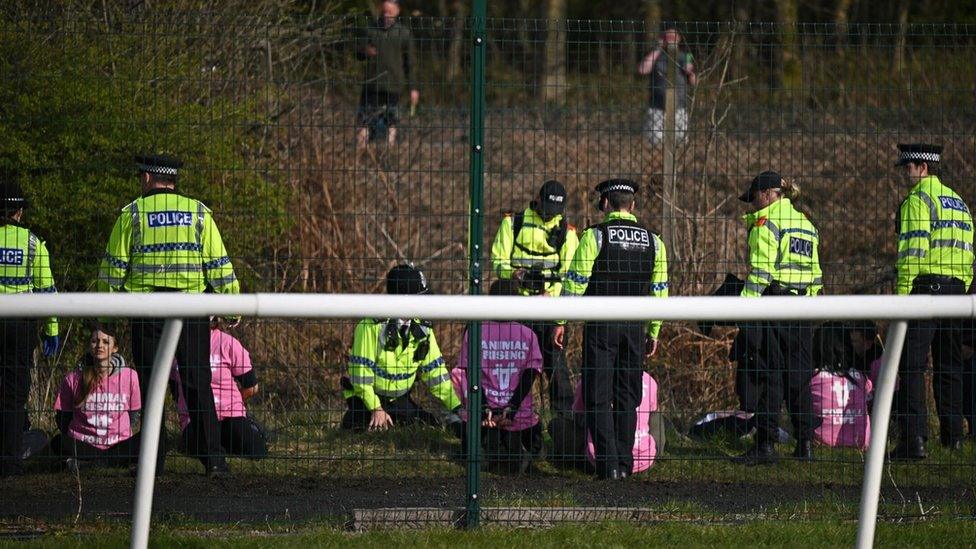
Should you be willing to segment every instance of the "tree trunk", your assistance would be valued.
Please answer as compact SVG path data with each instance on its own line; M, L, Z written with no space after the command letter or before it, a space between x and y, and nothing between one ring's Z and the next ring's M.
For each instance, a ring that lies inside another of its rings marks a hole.
M908 20L910 3L909 0L900 0L898 7L898 27L893 54L891 73L892 78L897 78L904 67L908 25Z
M563 103L565 99L566 85L566 43L565 22L567 10L566 0L547 0L545 56L543 86L543 98L546 102Z
M839 55L843 56L845 52L847 40L849 13L854 0L837 0L834 13L835 37L835 46Z
M644 0L645 10L645 15L644 20L645 24L646 44L648 50L656 45L659 33L661 29L659 28L662 20L662 13L661 0Z
M448 81L455 81L462 73L462 58L463 42L465 33L464 29L467 12L466 7L468 3L464 0L455 0L453 3L454 10L453 17L453 26L450 46L448 52L448 56L447 77Z
M748 26L750 19L750 12L747 4L745 1L736 3L733 13L735 24L736 39L733 45L730 74L736 77L748 75L747 58L747 53L750 46L750 37L748 34Z
M781 45L778 81L779 86L785 88L798 88L801 82L801 67L797 45L797 25L798 11L797 0L776 0L776 15L779 26Z

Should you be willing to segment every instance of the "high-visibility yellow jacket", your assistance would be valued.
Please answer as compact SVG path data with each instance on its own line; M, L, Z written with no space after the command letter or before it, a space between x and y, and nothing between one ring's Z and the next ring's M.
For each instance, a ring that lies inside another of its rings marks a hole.
M911 190L908 196L901 204L899 213L897 275L897 294L906 295L910 293L915 279L921 275L936 275L958 278L968 287L972 283L974 258L973 245L973 220L969 209L960 196L934 176L928 176L920 180Z
M565 238L559 249L555 249L549 242L550 235L559 229L564 220L561 214L545 222L532 208L526 208L522 214L523 223L518 235L514 234L514 215L508 214L504 215L490 250L495 275L502 279L511 279L516 269L531 269L538 266L547 278L553 278L545 287L545 294L557 297L561 292L561 284L559 280L565 273L579 243L575 228L567 224Z
M25 228L9 222L0 226L0 293L4 294L34 292L56 292L50 265L50 257L45 242ZM58 318L52 317L45 321L44 334L51 336L58 335Z
M239 293L240 287L230 260L210 211L203 203L168 190L150 192L127 205L115 222L100 269L96 286L101 291L149 292L162 288L201 294L208 285L216 293Z
M740 295L744 297L758 297L774 282L801 295L816 296L821 292L823 284L822 272L819 260L819 236L815 227L802 212L795 209L788 198L781 198L765 208L743 216L749 231L748 239L750 271Z
M354 334L354 341L348 357L348 371L352 389L344 391L344 398L359 397L370 411L381 408L380 396L392 399L409 393L417 377L426 384L434 396L450 411L462 404L455 392L433 330L430 326L417 320L409 321L406 346L399 331L400 325L396 319L364 319L357 324Z

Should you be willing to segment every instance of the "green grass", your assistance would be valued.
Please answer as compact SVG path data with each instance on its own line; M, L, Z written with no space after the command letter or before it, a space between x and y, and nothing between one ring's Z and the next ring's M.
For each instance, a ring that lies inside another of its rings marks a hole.
M152 547L314 547L355 546L360 548L377 547L490 547L494 549L509 547L580 547L693 546L752 547L758 546L827 547L852 546L857 526L854 522L818 521L758 521L741 524L700 524L684 522L669 522L641 525L620 524L574 525L542 529L483 528L476 531L437 529L416 532L392 531L353 533L330 527L314 526L302 529L269 527L264 528L216 526L164 531L158 527L152 538ZM945 546L972 547L976 544L976 520L879 523L876 540L878 546L893 547ZM14 544L0 542L0 546L76 548L127 546L127 532L120 529L94 529L53 531L33 540Z

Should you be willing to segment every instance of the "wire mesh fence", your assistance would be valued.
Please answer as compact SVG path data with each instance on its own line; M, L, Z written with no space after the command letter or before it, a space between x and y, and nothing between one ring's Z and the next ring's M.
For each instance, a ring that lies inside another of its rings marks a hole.
M182 159L177 189L211 207L243 292L388 293L388 271L398 264L415 264L434 293L459 294L500 281L495 291L547 295L583 293L590 276L577 256L605 219L596 185L611 178L638 183L634 225L668 263L663 275L605 291L665 295L712 295L730 272L751 284L750 234L780 220L738 200L758 173L773 169L802 192L781 228L816 233L787 252L812 259L815 244L822 276L785 280L788 293L895 293L898 282L900 207L913 187L900 167L897 142L943 145L939 176L963 201L959 213L975 200L972 56L976 29L968 25L851 25L842 33L832 26L686 22L660 26L639 21L486 19L480 44L471 17L377 19L266 6L258 13L235 4L205 12L168 12L143 6L81 10L3 9L0 75L3 110L0 164L19 175L30 204L21 221L48 243L54 282L61 291L92 291L115 219L141 193L132 154L168 153ZM701 325L671 322L649 330L658 351L644 360L645 327L626 326L628 351L638 363L622 390L639 405L635 418L616 409L597 419L592 404L615 392L603 387L621 361L595 366L593 347L616 328L568 324L558 350L552 323L510 324L520 311L481 326L483 382L487 409L512 420L505 394L528 398L524 429L488 428L480 505L522 510L484 517L504 522L576 520L579 507L642 508L641 514L605 509L603 518L726 518L733 516L853 516L861 479L873 366L883 346L874 323ZM467 493L461 402L470 400L461 370L469 325L365 319L361 321L246 321L212 340L211 370L231 394L256 393L243 404L268 451L260 460L231 459L239 484L232 496L185 473L200 470L181 438L175 384L168 410L169 455L156 508L197 517L298 518L388 507L436 507L438 520L454 521ZM887 517L929 512L972 515L974 398L971 326L961 321L918 325L913 367L898 391L916 418L914 435L927 437L928 459L889 467L883 493ZM4 498L2 514L36 516L125 512L117 492L131 483L125 474L82 471L77 484L60 472L71 455L41 449L25 464L31 475L3 483L22 498ZM61 321L61 351L34 360L29 426L54 435L61 381L89 351L90 330L79 321ZM606 447L605 432L584 435L609 419L612 429L635 430L635 452L619 466L642 471L622 483L593 483ZM780 464L755 468L728 461L762 440L781 443ZM955 293L969 291L973 229L958 227L970 250ZM121 356L141 370L131 344L136 324L117 333ZM366 432L378 403L394 417L388 432ZM815 441L813 462L791 457L798 438ZM483 195L473 186L472 155L484 164ZM770 372L771 340L780 341L779 382ZM472 96L483 98L484 124L472 127ZM229 456L245 452L231 433L223 445ZM785 386L787 395L768 405L772 384ZM922 379L932 333L933 372ZM484 230L470 230L473 203ZM615 267L629 277L644 270Z

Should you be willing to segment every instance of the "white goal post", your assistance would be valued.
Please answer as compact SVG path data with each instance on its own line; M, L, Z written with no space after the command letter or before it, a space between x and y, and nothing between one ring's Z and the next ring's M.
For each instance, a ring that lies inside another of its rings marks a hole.
M368 294L248 294L236 295L190 294L63 293L59 294L16 294L0 296L0 318L85 317L154 317L167 319L162 340L155 358L146 401L154 405L145 411L133 512L131 542L133 549L148 546L156 451L158 447L165 388L183 318L215 316L235 316L277 318L357 319L366 317L387 318L392 317L466 321L517 316L521 320L557 320L598 321L659 319L666 321L845 320L864 319L893 321L889 328L872 413L874 423L864 472L856 547L866 549L873 544L888 429L881 427L888 425L899 361L909 320L976 317L976 295L946 296L849 296L740 298L736 297L686 297L654 298L612 297L536 298L529 305L525 297L477 296L399 296Z

